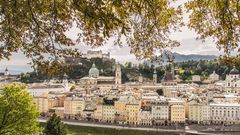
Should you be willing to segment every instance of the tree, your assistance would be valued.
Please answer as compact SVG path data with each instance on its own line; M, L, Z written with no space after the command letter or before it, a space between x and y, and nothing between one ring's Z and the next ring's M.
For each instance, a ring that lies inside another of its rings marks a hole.
M183 26L182 17L182 6L174 7L175 0L131 0L131 2L128 0L72 0L68 1L52 0L26 0L22 1L12 0L0 1L0 59L9 58L13 52L22 51L27 57L32 58L34 64L45 63L45 59L47 55L50 60L45 64L49 65L49 61L59 61L63 56L77 56L81 54L76 47L77 44L82 43L95 47L101 46L110 38L114 37L115 44L122 45L123 39L127 41L128 46L131 48L131 52L135 54L138 58L146 58L162 52L167 48L171 48L180 45L176 40L172 40L169 36L170 33L179 30L179 27ZM185 7L190 14L189 18L188 27L195 30L198 34L200 39L205 39L212 36L215 40L218 48L223 48L227 53L239 46L240 37L239 33L240 23L240 0L192 0L185 3ZM73 28L77 35L72 35L77 37L76 41L70 38L68 32Z
M32 104L32 98L26 90L26 86L22 84L18 84L14 83L6 86L1 89L0 90L0 134L3 135L29 134L32 134L40 132L40 127L38 122L37 121L39 115L34 104Z
M163 89L159 89L155 92L157 92L159 96L163 96Z
M203 39L210 37L214 38L219 49L224 49L225 52L228 53L239 46L240 38L240 22L239 24L240 16L240 0L191 0L185 4L186 8L187 8L187 12L191 13L189 17L190 19L188 26L196 31L199 36L198 38Z
M46 126L44 130L44 133L47 135L66 135L67 133L67 129L66 125L62 122L61 121L60 117L58 116L54 113L49 119L47 122Z
M149 1L145 0L141 1L137 0L114 0L71 0L67 1L51 0L26 0L22 1L12 0L0 1L0 55L0 59L7 58L14 52L22 51L26 56L32 58L34 63L42 62L46 54L55 60L65 56L77 56L81 53L73 47L79 43L84 43L91 46L97 47L103 45L110 37L115 37L115 44L122 45L122 39L126 39L127 43L132 48L131 52L142 58L153 55L154 50L158 49L161 51L163 48L176 46L180 44L169 37L170 32L178 30L179 26L182 25L182 10L180 7L176 8L171 4L176 0L155 0ZM78 39L75 41L71 39L67 33L67 32L73 28Z

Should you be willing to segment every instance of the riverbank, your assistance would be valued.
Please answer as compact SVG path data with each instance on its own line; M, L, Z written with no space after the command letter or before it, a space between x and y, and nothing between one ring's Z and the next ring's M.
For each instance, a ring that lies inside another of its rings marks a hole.
M181 133L170 132L152 131L143 131L128 129L119 129L109 128L95 127L83 126L71 125L67 125L69 132L70 133L74 133L74 135L178 135ZM44 127L45 125L45 123L41 123L41 126Z

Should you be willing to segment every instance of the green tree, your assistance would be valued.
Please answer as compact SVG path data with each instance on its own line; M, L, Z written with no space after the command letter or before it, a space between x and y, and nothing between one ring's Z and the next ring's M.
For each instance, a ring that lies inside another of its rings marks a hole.
M44 133L47 135L66 135L67 133L67 126L62 122L61 121L60 117L58 116L54 113L49 119L47 122L46 126L44 130Z
M14 84L8 85L6 86L1 89L0 90L0 134L3 135L16 135L21 134L19 135L39 133L41 129L38 122L37 123L37 119L39 115L34 104L32 104L32 98L26 90L26 86L25 85L13 83Z
M163 89L159 89L155 91L157 92L159 96L163 96Z

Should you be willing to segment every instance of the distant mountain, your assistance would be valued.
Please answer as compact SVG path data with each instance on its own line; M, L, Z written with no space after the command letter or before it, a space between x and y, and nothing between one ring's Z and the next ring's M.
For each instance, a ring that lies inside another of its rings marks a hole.
M173 57L174 55L175 61L176 62L180 62L192 60L196 61L205 60L213 60L218 58L218 56L212 55L206 55L192 54L187 55L176 53L172 53Z
M192 54L186 55L177 53L173 52L175 53L168 52L167 54L172 57L172 56L174 57L174 61L177 62L182 62L191 60L195 61L206 60L213 60L218 58L218 56L212 55L208 55ZM162 57L158 57L156 61L161 61L165 63L162 64L164 64L168 63L166 62L167 60L167 56L165 55ZM158 62L157 63L153 61L147 60L145 60L144 63L149 65L153 65L151 64L158 66L159 66Z

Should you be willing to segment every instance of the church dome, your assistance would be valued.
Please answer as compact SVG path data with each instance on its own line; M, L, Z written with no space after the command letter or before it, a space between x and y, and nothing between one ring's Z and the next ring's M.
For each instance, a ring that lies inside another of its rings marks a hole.
M94 62L93 64L89 71L89 75L92 76L90 75L94 75L98 76L99 74L99 70L96 68Z
M237 70L235 66L230 72L229 74L240 74L239 70L238 69Z

